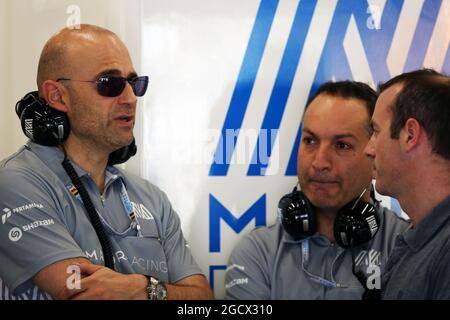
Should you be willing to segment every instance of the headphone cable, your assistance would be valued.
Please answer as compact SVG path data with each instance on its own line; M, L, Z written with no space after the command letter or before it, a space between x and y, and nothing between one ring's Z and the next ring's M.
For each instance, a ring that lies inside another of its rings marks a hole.
M84 185L69 160L65 149L61 144L64 154L64 159L62 165L66 172L70 178L73 184L78 191L81 197L83 203L85 207L95 231L99 239L102 249L104 258L105 266L113 270L114 270L114 261L112 247L110 240L107 235L96 209Z

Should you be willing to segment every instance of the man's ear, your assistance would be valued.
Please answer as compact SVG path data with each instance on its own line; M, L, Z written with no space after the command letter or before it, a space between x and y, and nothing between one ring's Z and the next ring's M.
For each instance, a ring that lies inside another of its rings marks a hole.
M57 110L63 112L67 112L68 108L63 98L63 93L64 89L61 84L53 80L46 80L42 85L42 89L41 91L43 99L52 107Z
M404 152L409 152L416 148L420 143L420 141L424 133L423 128L417 120L413 118L409 118L406 122L400 133L400 145Z

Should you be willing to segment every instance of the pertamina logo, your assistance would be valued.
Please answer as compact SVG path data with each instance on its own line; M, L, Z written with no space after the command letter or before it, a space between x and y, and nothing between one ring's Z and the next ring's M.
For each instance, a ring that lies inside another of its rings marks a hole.
M4 208L3 210L4 214L2 216L2 224L5 224L6 221L11 215L12 214L10 209L8 208Z
M4 208L3 211L4 213L1 218L2 224L5 224L6 222L11 216L14 212L14 214L23 212L31 209L36 208L42 209L44 205L40 204L34 203L30 203L13 209L8 208Z

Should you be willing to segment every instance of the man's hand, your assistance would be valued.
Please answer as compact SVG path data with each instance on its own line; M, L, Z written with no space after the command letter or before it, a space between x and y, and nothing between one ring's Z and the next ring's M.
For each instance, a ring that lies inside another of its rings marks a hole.
M80 289L73 289L74 295L71 295L71 299L78 300L118 300L116 299L124 300L147 299L146 288L148 280L145 276L138 274L121 274L103 266L93 264L83 263L79 265L79 267L83 278L80 282Z
M87 258L75 258L73 259L61 260L44 268L36 274L33 280L36 285L49 294L55 299L61 300L76 299L147 299L146 288L148 282L145 276L138 274L121 274L103 266L92 264ZM77 275L73 273L75 271L80 273ZM80 281L76 280L77 276Z
M77 300L104 299L110 300L119 299L123 300L127 299L147 299L147 293L146 288L148 284L148 278L139 274L121 274L103 266L81 263L79 266L83 278L80 282L80 289L75 289L74 294L71 299ZM203 275L192 275L172 285L166 284L168 291L168 299L214 299L214 296L208 285L207 281Z
M44 268L36 274L33 280L35 284L54 298L63 300L74 299L147 299L147 293L146 288L148 284L148 280L146 276L139 274L121 274L103 266L93 264L85 258L76 258L59 261ZM214 296L205 277L200 274L195 274L182 279L175 283L166 285L168 292L167 299L214 299ZM77 281L74 276L73 271L79 269L80 281Z

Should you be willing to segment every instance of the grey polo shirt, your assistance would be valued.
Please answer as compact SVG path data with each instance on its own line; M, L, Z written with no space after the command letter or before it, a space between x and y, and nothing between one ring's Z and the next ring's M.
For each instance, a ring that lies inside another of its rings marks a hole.
M386 272L382 280L382 299L450 299L450 196L437 206L421 221L415 227L408 230L402 235L398 236L395 246L389 259L386 268Z
M230 257L225 279L226 299L233 299L334 299L361 299L364 289L352 272L352 258L351 251L340 247L318 233L304 240L295 241L285 232L281 224L277 223L272 226L257 228L244 238L235 248ZM399 218L391 211L380 206L378 210L380 214L380 228L375 236L364 249L356 250L355 255L357 269L362 271L369 277L376 277L378 267L378 275L382 273L389 254L394 244L395 236L405 230L408 226L407 222ZM380 285L378 276L378 285L375 278L369 280L375 287ZM309 245L309 254L305 256L305 249Z
M104 264L100 242L77 192L61 165L63 154L61 150L55 147L46 147L30 142L14 155L0 163L0 299L43 299L51 297L33 284L32 277L43 268L55 262L69 258L84 257L96 264ZM104 194L100 195L99 191L91 177L79 167L73 164L78 174L86 187L112 242L116 271L126 274L136 273L154 276L165 282L174 283L188 276L201 273L182 234L179 217L170 204L165 194L154 185L138 177L121 171L114 167L107 168ZM121 198L124 186L141 228L141 233L132 225Z

